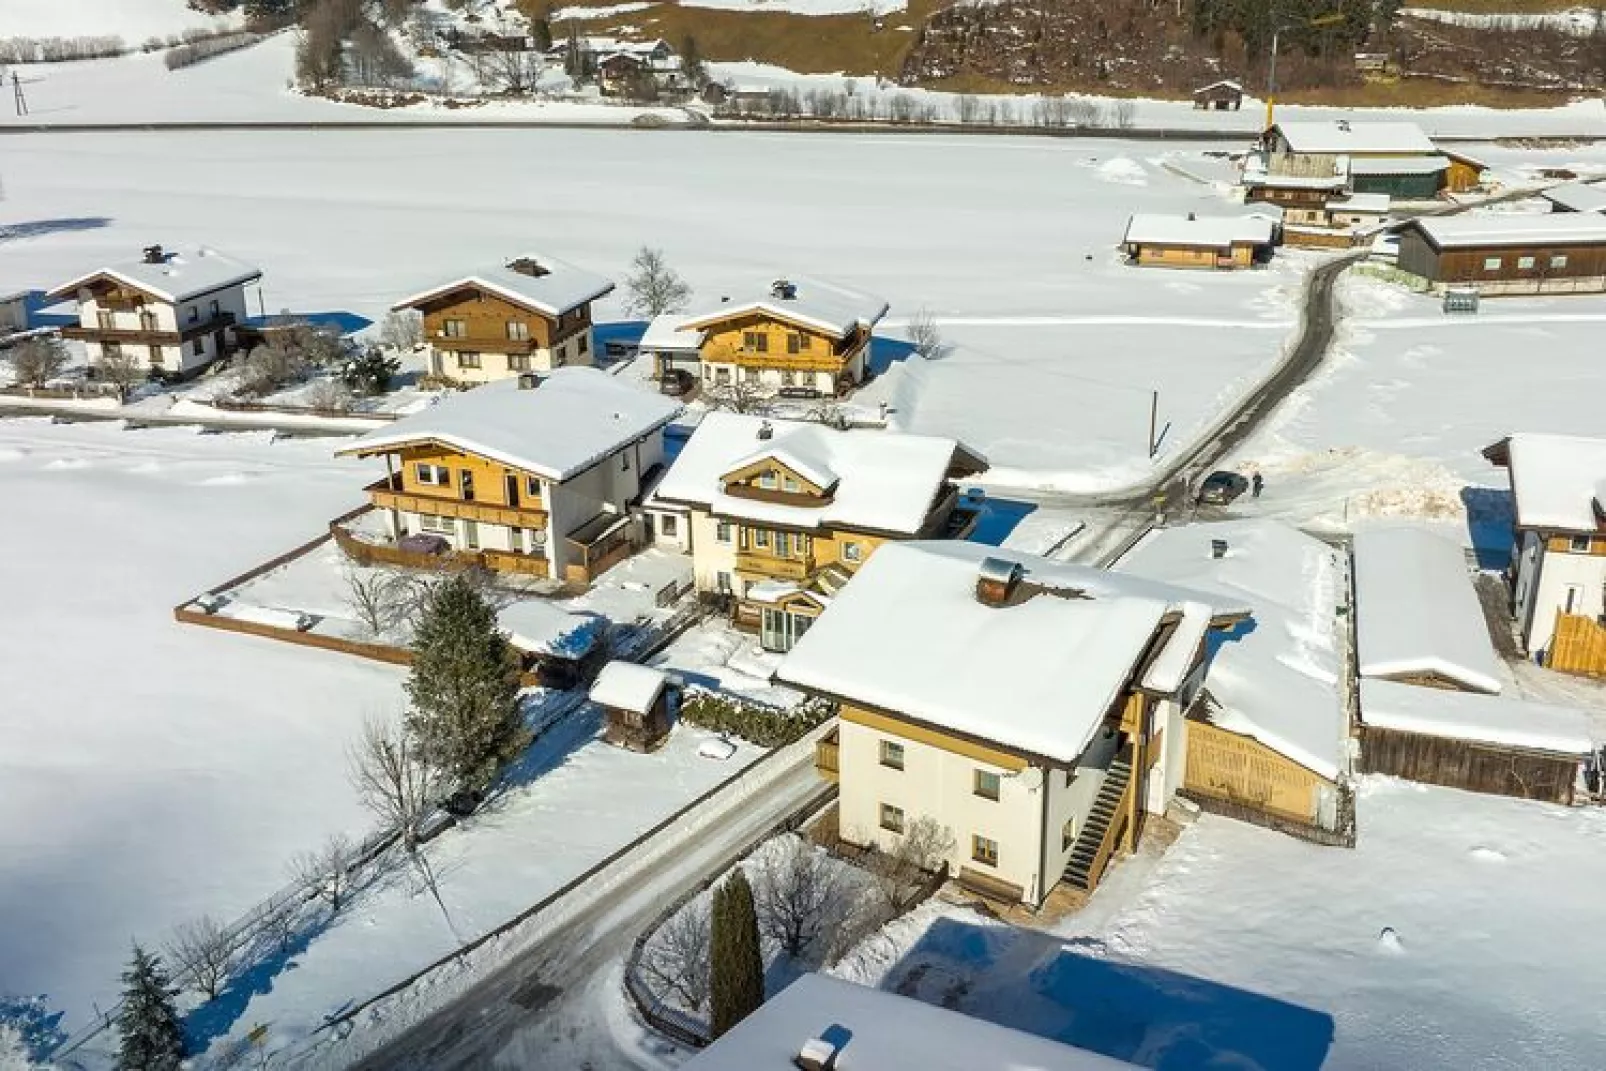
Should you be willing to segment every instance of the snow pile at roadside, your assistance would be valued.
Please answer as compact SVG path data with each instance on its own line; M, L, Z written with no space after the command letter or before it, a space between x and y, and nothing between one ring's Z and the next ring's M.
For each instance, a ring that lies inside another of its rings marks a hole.
M807 16L819 16L867 13L881 15L904 10L907 6L907 0L681 0L682 6L746 12L782 12Z

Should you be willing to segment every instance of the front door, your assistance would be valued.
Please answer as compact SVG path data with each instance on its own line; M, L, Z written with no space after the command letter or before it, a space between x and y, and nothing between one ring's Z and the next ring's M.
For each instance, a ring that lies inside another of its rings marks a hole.
M517 475L509 473L504 475L506 504L511 507L518 507L520 503L520 481Z
M761 638L762 646L770 651L783 652L789 651L798 639L804 635L813 622L813 617L784 610L766 607L762 615Z
M461 498L465 501L473 501L475 497L473 479L473 472L467 468L460 470L460 478Z

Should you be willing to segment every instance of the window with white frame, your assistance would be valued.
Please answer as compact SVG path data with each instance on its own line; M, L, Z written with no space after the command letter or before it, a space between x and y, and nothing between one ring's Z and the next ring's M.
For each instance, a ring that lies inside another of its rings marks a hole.
M775 489L777 485L777 473L773 470L765 470L758 474L757 483L761 488L770 489Z
M1536 261L1535 257L1530 255L1518 256L1517 266L1519 270L1530 270L1534 268Z
M1565 254L1554 254L1549 259L1549 266L1551 270L1554 270L1566 268L1568 264L1568 256Z
M782 489L787 492L797 493L802 490L800 482L795 478L789 475L785 475L782 480Z
M721 520L716 522L715 529L715 538L717 543L729 545L732 541L732 525L730 522Z
M862 557L862 547L858 542L848 541L841 544L841 556L844 561L853 562L859 562Z
M1497 256L1495 257L1486 257L1483 262L1483 270L1487 272L1498 271L1502 265L1502 258Z
M974 771L973 788L973 794L988 800L996 801L1000 798L1001 784L1001 776L996 772L977 769Z
M457 354L459 367L463 369L477 369L481 368L481 355L477 352L464 351Z
M420 485L446 487L450 486L450 470L444 466L426 463L417 463L414 468L417 481Z
M883 766L900 771L904 769L905 755L905 748L903 744L895 741L882 739L879 746L879 763Z
M451 518L430 514L419 514L419 520L420 528L426 532L449 535L455 534L455 521Z
M752 530L752 535L753 545L758 548L769 549L771 540L771 532L767 529L760 528Z
M972 859L976 862L995 868L998 864L998 843L993 839L982 836L978 834L973 834L972 841Z
M904 832L905 824L905 815L903 809L889 803L880 803L879 824L882 829L891 832L900 834Z
M1584 535L1575 535L1570 538L1569 550L1574 553L1588 553L1591 551L1592 543L1591 537Z

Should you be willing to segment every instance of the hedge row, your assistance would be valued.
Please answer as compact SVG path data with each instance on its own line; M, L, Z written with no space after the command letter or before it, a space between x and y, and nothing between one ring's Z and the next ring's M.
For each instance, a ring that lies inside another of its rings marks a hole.
M824 699L809 699L792 708L783 709L726 693L715 692L694 686L687 689L680 710L680 718L689 724L738 737L760 747L774 748L795 742L836 714L836 705Z

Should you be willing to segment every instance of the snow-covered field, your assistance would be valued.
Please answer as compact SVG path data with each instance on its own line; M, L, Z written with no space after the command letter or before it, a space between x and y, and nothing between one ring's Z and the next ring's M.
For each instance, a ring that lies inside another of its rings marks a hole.
M928 308L961 349L934 368L887 375L868 396L893 402L901 425L962 436L1020 483L1102 487L1143 474L1151 390L1159 390L1165 450L1173 449L1279 355L1292 328L1300 279L1313 257L1289 253L1266 272L1186 273L1125 267L1114 250L1131 212L1233 211L1211 180L1221 163L1200 147L1085 141L690 133L652 137L613 131L383 131L323 135L312 132L20 136L7 140L5 213L22 237L0 244L0 289L44 289L156 240L174 247L204 243L262 267L265 308L355 314L378 322L394 298L485 263L539 251L621 279L642 244L658 245L704 301L750 291L788 273L820 276L882 294L893 303L893 326ZM757 154L789 179L784 214L771 184L753 181L747 163ZM620 315L620 293L597 310L602 320ZM884 346L890 367L907 347ZM641 151L650 145L654 167L641 168ZM1007 196L987 194L1006 175Z
M1352 275L1343 282L1342 297L1350 313L1338 349L1318 376L1297 391L1235 458L1236 465L1259 468L1267 480L1267 495L1246 509L1282 514L1296 521L1343 527L1370 516L1414 516L1458 522L1469 503L1482 521L1504 496L1507 476L1481 458L1480 449L1515 431L1538 430L1569 434L1599 434L1602 426L1597 400L1606 388L1606 371L1595 357L1606 316L1606 296L1489 299L1475 315L1445 315L1437 299L1416 295L1386 282ZM1493 545L1505 545L1508 535L1499 533Z
M184 0L5 0L0 6L0 37L23 37L121 36L132 48L152 36L164 36L192 28L208 29L236 25L239 18L209 16L191 9Z
M1374 777L1363 780L1358 802L1360 842L1354 851L1316 846L1253 826L1205 815L1132 890L1118 868L1087 910L1050 935L1008 928L956 908L923 908L834 972L1165 1071L1204 1067L1252 1067L1294 1071L1400 1068L1509 1070L1598 1067L1601 1035L1597 995L1606 983L1606 960L1593 953L1600 885L1606 881L1606 812L1482 796Z
M328 442L271 442L266 434L203 435L187 429L128 432L113 424L56 425L33 419L0 422L0 475L10 520L0 561L0 641L5 683L0 692L0 800L0 993L45 993L73 1029L114 998L131 937L159 945L174 925L206 912L230 919L285 884L288 859L335 831L362 834L370 824L346 784L344 748L370 710L389 711L399 699L401 674L394 668L176 624L170 607L198 591L308 537L318 520L354 505L367 468L330 459Z

